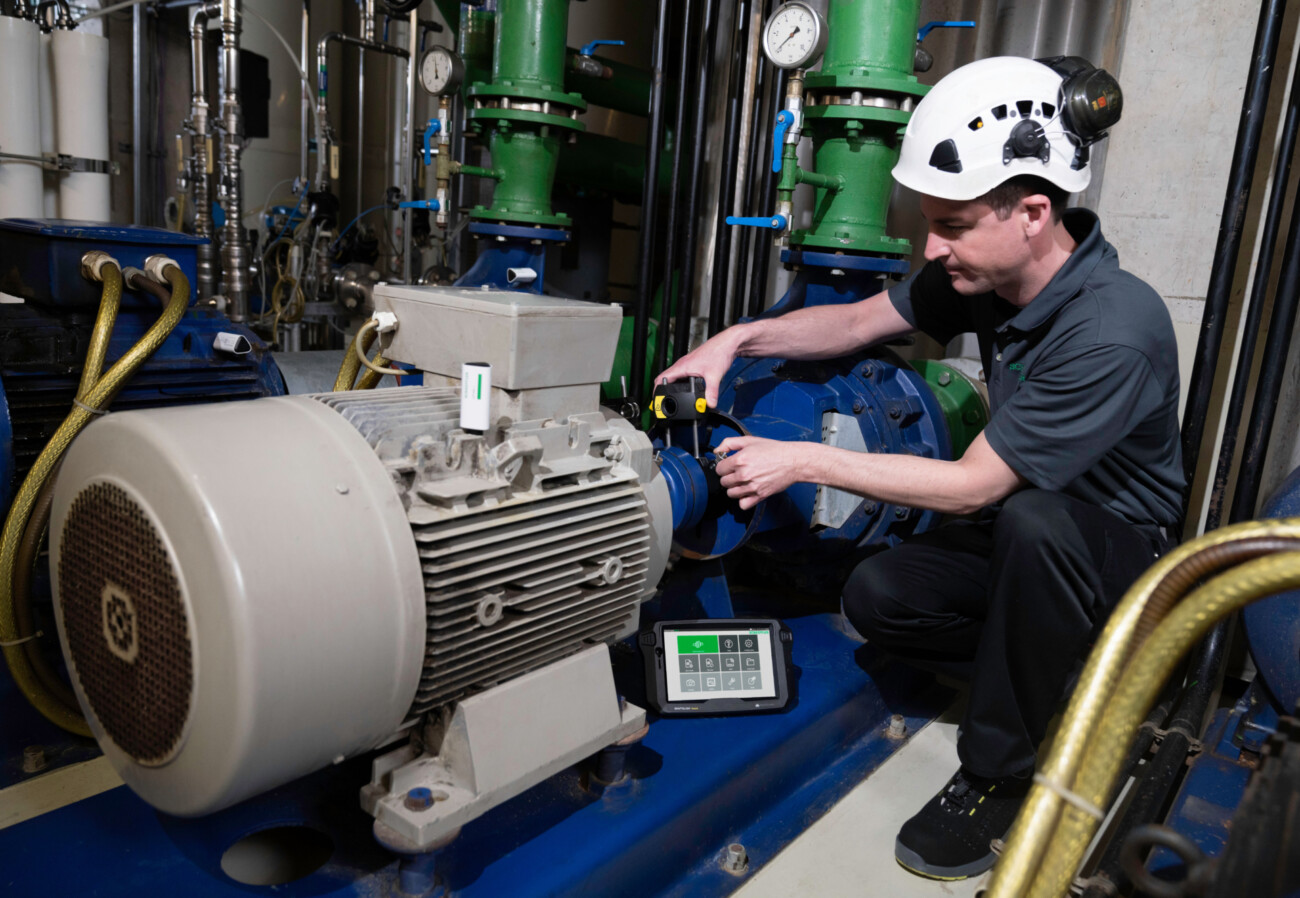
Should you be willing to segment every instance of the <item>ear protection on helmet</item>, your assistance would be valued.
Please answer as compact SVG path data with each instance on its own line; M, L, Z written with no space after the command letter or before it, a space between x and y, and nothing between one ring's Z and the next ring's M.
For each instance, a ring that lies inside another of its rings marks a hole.
M1063 78L1059 96L1060 117L1065 127L1084 147L1106 136L1107 130L1119 121L1122 113L1123 97L1118 81L1109 73L1094 66L1081 56L1057 56L1035 60L1057 72Z

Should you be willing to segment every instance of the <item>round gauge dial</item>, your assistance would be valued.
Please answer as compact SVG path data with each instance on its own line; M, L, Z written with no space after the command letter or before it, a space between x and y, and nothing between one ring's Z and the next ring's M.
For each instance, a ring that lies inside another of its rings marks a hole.
M773 13L764 29L763 40L764 52L770 62L779 68L794 69L807 67L824 53L827 39L826 24L820 14L808 4L796 1L783 4Z
M460 86L464 77L464 64L458 55L447 47L435 46L427 51L421 59L419 71L422 87L432 95L441 96L455 92Z

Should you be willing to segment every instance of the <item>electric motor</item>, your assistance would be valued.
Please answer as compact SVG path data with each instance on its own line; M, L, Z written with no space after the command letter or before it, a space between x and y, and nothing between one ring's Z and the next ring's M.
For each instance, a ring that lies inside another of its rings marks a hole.
M459 391L445 386L262 399L246 403L113 414L89 427L70 449L56 487L51 534L59 634L79 700L104 751L128 785L157 808L180 816L208 813L312 770L397 739L429 712L599 643L620 639L637 629L640 602L661 576L672 536L667 491L654 466L649 441L625 421L595 409L516 422L500 416L486 434L469 433L458 425Z

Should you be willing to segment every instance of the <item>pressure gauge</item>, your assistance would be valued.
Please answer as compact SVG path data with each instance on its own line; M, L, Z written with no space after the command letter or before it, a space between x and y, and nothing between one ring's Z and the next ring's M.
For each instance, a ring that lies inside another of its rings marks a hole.
M764 30L763 39L764 52L770 62L781 69L794 69L805 68L823 54L827 41L827 26L821 15L807 3L794 0L779 7L770 18Z
M464 79L464 63L458 55L447 47L435 46L428 50L421 59L419 72L422 85L426 91L435 96L445 96L458 90Z

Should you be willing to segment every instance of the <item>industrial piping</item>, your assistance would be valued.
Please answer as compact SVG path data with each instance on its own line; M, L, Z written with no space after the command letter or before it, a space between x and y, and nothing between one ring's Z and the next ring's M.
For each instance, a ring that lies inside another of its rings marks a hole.
M1268 0L1262 6L1229 177L1202 322L1188 393L1181 434L1183 466L1185 475L1184 518L1195 478L1242 236L1242 228L1267 109L1270 87L1286 2L1282 0Z
M227 313L233 322L242 322L247 319L249 283L249 252L242 222L242 158L244 129L240 93L239 62L240 26L240 0L221 0L222 44L221 66L223 89L221 120L224 130L222 144L219 194L227 218L221 232L222 289L227 301Z
M191 46L191 73L192 83L190 115L186 126L191 136L191 149L189 167L195 213L194 234L208 242L197 247L197 291L200 299L207 299L216 292L217 279L215 235L211 210L210 177L213 162L205 61L206 26L209 17L220 15L220 6L216 2L193 7L190 12L189 31Z

